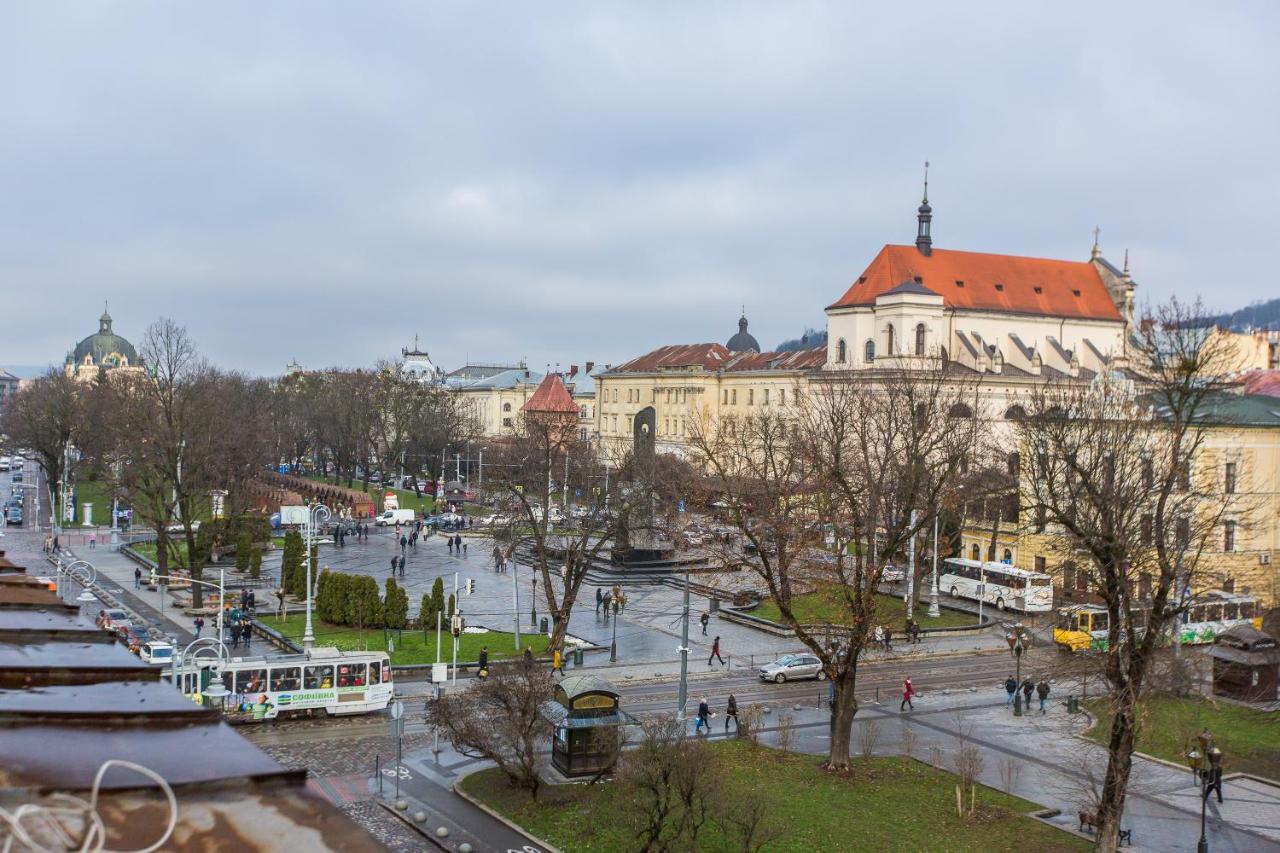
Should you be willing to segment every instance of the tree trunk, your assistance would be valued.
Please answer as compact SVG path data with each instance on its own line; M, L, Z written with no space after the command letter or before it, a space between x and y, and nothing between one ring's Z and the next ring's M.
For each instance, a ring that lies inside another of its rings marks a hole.
M851 671L832 682L835 690L834 703L830 720L830 750L827 770L847 770L849 765L852 726L858 707L855 691L856 674Z
M1098 806L1095 851L1102 853L1114 853L1117 849L1131 767L1136 731L1136 693L1130 690L1122 690L1115 700L1115 706L1108 747L1108 765Z

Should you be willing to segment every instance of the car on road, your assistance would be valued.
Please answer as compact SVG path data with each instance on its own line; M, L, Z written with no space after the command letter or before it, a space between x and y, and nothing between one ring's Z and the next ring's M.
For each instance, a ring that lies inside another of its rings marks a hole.
M173 663L175 651L173 644L160 640L150 640L142 645L138 655L144 663L161 665Z
M145 627L130 625L119 630L118 635L129 651L135 654L140 654L141 649L151 638L151 631Z
M6 525L23 525L23 511L21 505L9 505L5 510L5 521Z
M20 470L15 470L11 476L11 481L14 483L20 483L24 481L24 473Z
M9 456L0 456L0 471L6 471L10 470L12 463L12 458Z
M775 661L762 667L758 672L762 681L770 681L781 684L789 680L812 678L825 681L826 675L822 668L821 662L815 655L802 653L783 656Z
M882 582L895 584L903 582L907 579L906 570L904 567L891 564L886 564L883 568L881 578Z

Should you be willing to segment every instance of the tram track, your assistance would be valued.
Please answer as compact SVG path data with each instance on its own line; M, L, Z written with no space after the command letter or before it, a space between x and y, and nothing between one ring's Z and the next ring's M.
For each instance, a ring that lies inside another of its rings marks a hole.
M922 695L941 690L955 690L973 687L996 690L1010 666L1009 659L1001 655L989 655L927 659L879 660L865 664L859 668L858 693L859 703L873 703L878 696L884 702L898 693L904 672L910 675ZM260 746L283 746L314 741L342 741L389 736L390 713L386 711L356 717L279 720L264 724L245 724L237 728L247 739ZM818 706L824 702L829 688L825 682L808 681L777 684L760 681L755 672L741 672L711 681L696 681L689 687L690 704L696 703L695 695L713 695L721 699L732 691L740 704L756 703L779 705L799 704ZM678 692L677 679L662 682L619 686L626 711L643 717L673 710ZM410 736L431 731L422 720L422 707L430 686L425 682L409 682L414 686L422 685L425 689L399 695L407 707L405 734ZM1023 658L1023 672L1034 671L1052 659L1052 650L1030 650Z

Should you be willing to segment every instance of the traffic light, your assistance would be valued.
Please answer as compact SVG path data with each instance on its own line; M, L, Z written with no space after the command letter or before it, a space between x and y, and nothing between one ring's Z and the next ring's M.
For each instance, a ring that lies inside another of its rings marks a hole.
M460 614L456 613L451 618L451 633L456 638L460 636L464 627L464 622Z

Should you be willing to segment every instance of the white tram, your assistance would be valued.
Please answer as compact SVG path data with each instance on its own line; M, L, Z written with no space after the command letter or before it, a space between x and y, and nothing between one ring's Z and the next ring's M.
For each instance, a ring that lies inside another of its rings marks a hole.
M222 703L224 715L233 721L254 722L321 710L332 716L364 714L384 709L390 704L394 690L391 666L386 652L345 651L325 646L300 654L275 657L235 657L226 662L205 658L187 662L186 666L166 671L166 676L194 701L203 702L203 690L218 673L230 694Z

